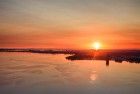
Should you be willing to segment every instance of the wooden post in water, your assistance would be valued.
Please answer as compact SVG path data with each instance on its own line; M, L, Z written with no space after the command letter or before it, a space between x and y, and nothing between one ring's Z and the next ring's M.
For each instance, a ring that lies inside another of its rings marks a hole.
M106 66L109 66L109 55L107 55L106 58Z

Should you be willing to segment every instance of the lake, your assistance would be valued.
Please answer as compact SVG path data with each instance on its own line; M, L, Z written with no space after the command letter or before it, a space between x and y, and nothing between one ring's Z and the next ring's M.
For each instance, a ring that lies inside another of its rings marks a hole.
M0 55L0 94L140 94L140 64L130 63L129 62L117 63L113 61L110 61L109 66L106 66L106 61L96 60L85 60L69 61L64 58L69 55L67 55L57 54L59 55L45 54L30 53L14 52L1 52Z

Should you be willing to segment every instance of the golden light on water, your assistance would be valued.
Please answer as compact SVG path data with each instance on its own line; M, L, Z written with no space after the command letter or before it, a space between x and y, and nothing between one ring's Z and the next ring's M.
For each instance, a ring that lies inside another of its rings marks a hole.
M95 50L96 50L100 49L101 45L101 43L99 42L94 42L93 45L92 45Z

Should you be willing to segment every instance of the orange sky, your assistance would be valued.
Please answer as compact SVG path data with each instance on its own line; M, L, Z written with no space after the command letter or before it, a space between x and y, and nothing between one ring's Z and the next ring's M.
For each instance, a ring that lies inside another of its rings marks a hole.
M65 48L86 49L90 49L95 41L99 41L102 45L102 49L140 49L140 18L139 20L140 15L139 11L140 7L138 0L84 0L79 1L77 0L49 0L45 1L41 0L23 0L8 0L0 1L0 7L1 5L0 12L0 47L33 48Z

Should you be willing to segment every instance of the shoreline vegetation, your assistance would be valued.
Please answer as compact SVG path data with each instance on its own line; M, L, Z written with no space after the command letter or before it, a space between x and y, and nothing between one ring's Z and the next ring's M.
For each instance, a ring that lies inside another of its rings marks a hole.
M49 54L68 54L71 56L67 56L66 59L69 60L105 60L106 62L107 67L109 65L109 61L112 60L116 62L121 63L124 61L126 61L132 63L140 63L140 50L92 50L94 49L86 50L72 50L68 49L70 50L64 49L18 49L14 48L16 49L1 48L0 51L1 52L27 52L34 53Z

